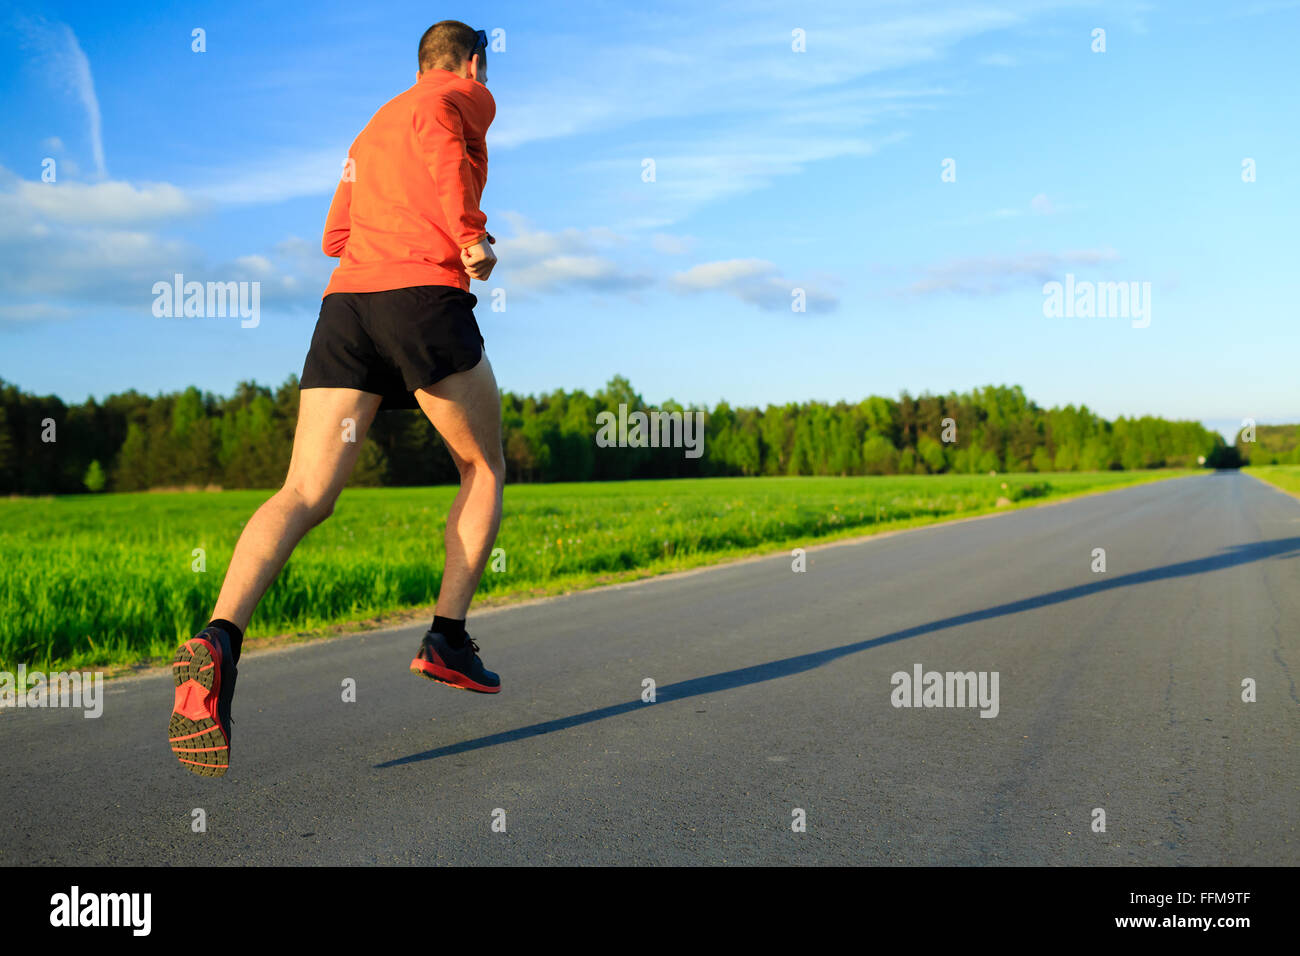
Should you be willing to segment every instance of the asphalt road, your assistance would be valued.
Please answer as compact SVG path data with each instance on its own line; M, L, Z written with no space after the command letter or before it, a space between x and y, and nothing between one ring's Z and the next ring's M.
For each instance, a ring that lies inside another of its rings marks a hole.
M1300 502L1242 474L1224 473L1161 482L1038 508L810 550L805 574L779 555L470 616L471 631L504 684L498 697L477 696L418 679L406 671L423 629L389 630L245 656L234 706L233 768L225 778L200 779L182 771L165 743L172 688L166 673L111 682L98 720L67 709L0 712L0 864L21 864L889 864L1300 864ZM967 707L893 707L891 674L922 670L998 673L998 715ZM1105 548L1107 571L1093 572L1093 548ZM192 832L193 809L205 810L207 832ZM642 702L643 679L656 681L656 702ZM1243 679L1256 681L1256 702L1242 702ZM343 702L343 679L356 680L356 702ZM1092 830L1095 808L1105 810L1105 833ZM796 807L806 813L806 831L792 829ZM505 832L493 830L495 810L504 811Z

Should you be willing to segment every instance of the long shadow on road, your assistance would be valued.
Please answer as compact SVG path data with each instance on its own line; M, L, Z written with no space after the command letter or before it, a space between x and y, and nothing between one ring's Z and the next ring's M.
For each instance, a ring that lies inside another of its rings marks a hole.
M1228 547L1215 555L1105 579L922 624L878 637L824 650L678 682L657 689L657 704L718 692L801 673L855 653L929 633L1065 602L1118 588L1210 572L1270 558L1292 558L1300 555L1300 536ZM429 750L375 765L381 769L449 756L539 736L624 714L647 706L637 699Z

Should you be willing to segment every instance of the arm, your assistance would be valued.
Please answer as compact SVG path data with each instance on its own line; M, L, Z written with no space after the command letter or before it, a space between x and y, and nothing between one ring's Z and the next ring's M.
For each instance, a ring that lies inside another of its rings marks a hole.
M430 115L417 113L414 120L416 136L423 159L435 183L440 203L453 239L462 250L478 244L488 237L485 227L486 217L478 208L473 167L467 155L461 117L458 110L443 100Z
M350 234L350 204L352 183L351 179L345 178L340 180L328 213L322 241L322 249L325 255L338 258L343 252Z

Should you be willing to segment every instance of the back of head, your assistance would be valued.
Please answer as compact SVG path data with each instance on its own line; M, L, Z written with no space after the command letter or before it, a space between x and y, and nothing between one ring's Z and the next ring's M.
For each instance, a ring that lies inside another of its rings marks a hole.
M418 53L420 74L432 69L440 69L455 72L472 56L478 45L477 31L462 22L454 20L444 20L433 25L421 37ZM486 49L479 49L481 70L486 54Z

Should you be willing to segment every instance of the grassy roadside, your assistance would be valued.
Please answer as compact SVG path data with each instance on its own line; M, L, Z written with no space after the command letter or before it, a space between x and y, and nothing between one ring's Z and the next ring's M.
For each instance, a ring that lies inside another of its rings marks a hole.
M1242 472L1267 483L1293 496L1300 498L1300 465L1270 465L1266 466L1249 466L1241 468Z
M488 568L475 605L481 609L770 553L1058 501L1203 471L1157 471L973 476L717 479L508 487L499 569ZM268 492L226 492L218 494L116 495L0 502L0 549L7 556L0 577L0 670L13 670L20 660L41 671L100 669L112 675L167 661L176 644L204 624L240 527ZM252 649L428 618L441 578L441 534L454 488L349 489L332 519L308 536L262 604L246 645Z

